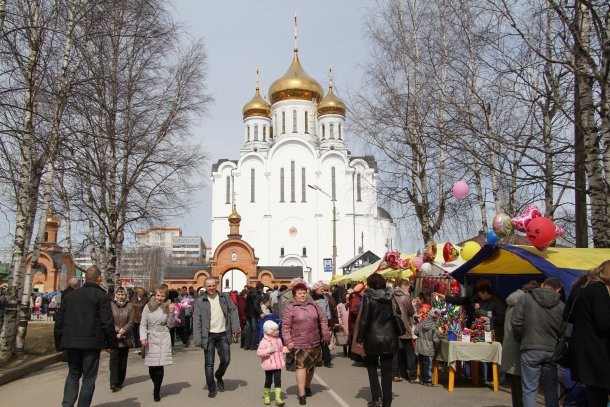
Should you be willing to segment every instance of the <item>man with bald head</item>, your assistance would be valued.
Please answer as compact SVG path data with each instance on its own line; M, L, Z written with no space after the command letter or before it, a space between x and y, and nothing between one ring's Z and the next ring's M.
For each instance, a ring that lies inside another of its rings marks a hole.
M216 396L217 391L224 391L224 384L223 377L230 362L230 344L234 338L240 337L240 326L238 312L236 307L227 294L217 291L218 281L212 277L207 277L204 284L206 290L193 304L193 335L195 346L201 347L204 351L205 366L204 367L206 383L208 388L208 397L212 398ZM215 354L217 350L220 361L218 368L214 373Z
M65 297L73 291L79 288L79 284L78 279L77 279L73 277L68 280L68 286L62 291L61 296L61 301L62 303L65 298Z
M65 383L62 407L73 407L78 397L78 406L90 406L95 388L95 383L97 376L101 349L110 349L117 346L117 340L115 335L114 320L109 299L105 291L100 287L101 279L101 271L93 265L85 273L85 284L80 288L73 290L69 295L65 296L55 322L54 336L57 350L65 350L67 355L69 370ZM79 385L82 376L82 386Z

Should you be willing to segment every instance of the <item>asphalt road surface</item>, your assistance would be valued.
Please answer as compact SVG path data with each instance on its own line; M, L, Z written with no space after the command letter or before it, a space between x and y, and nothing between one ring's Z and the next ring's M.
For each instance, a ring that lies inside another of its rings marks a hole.
M152 383L148 376L148 370L140 357L131 353L128 364L127 377L122 391L112 393L109 388L108 355L103 351L92 405L101 407L174 406L218 405L223 407L240 406L263 406L262 395L265 375L261 370L259 360L254 351L243 351L236 345L231 346L232 360L225 378L226 391L217 395L215 399L208 399L203 372L203 351L198 348L184 348L181 344L175 347L174 364L165 368L165 376L161 392L162 400L158 404L152 401ZM394 406L502 407L511 405L510 394L503 391L495 393L487 386L474 387L465 380L456 380L455 393L449 393L446 388L447 380L443 374L440 387L432 388L406 382L393 383ZM370 398L366 369L335 352L334 368L317 368L312 386L313 396L306 401L308 406L366 406ZM0 402L2 406L61 406L64 382L67 372L67 364L57 363L24 378L0 386ZM298 405L295 376L293 372L282 371L282 380L287 406Z

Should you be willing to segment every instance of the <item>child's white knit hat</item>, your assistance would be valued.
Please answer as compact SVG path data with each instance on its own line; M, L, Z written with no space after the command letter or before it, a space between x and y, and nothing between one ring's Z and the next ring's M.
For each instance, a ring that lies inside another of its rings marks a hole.
M267 320L263 325L263 329L266 334L270 334L275 331L279 330L279 327L277 323L271 320Z

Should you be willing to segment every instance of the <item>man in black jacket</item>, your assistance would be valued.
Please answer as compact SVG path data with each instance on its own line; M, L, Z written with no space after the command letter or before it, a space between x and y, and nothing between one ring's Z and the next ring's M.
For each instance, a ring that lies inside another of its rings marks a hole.
M245 343L244 348L247 350L257 350L259 341L258 320L264 317L261 306L262 296L261 292L264 287L263 282L257 282L256 286L248 292L246 303L246 308L247 322L245 328Z
M114 327L114 321L109 299L106 293L99 285L101 281L101 272L96 266L88 268L85 274L85 284L80 288L71 292L63 301L56 319L54 333L57 350L67 350L69 372L65 382L62 407L72 407L78 398L78 406L90 406L95 388L101 349L109 349L117 346ZM79 381L83 377L82 385L79 398Z
M557 364L553 362L554 351L559 337L564 327L563 318L563 311L564 305L559 296L562 285L558 278L551 277L546 279L540 287L529 291L519 299L515 305L511 321L514 337L520 344L521 379L523 391L523 407L535 407L539 381L541 381L544 391L546 407L559 407L558 395L559 387L557 368Z

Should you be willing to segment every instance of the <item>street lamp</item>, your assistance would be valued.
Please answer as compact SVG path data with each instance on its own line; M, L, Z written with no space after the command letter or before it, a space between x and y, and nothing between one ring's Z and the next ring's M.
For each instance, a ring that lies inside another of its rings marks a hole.
M314 185L308 184L308 187L322 193L323 194L330 198L333 206L333 212L332 225L333 234L332 257L332 277L336 276L336 259L337 255L336 238L336 201L334 197L322 190L318 185Z

